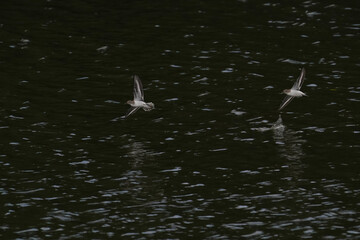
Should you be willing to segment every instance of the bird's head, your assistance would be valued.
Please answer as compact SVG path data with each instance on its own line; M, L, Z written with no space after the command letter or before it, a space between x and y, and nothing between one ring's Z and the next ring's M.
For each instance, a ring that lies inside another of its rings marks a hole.
M285 89L281 92L284 94L286 94L290 93L291 90L289 89Z

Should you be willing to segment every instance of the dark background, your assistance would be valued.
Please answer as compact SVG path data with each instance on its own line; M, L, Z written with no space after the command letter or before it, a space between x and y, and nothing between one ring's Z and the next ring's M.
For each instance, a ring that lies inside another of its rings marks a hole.
M359 53L360 8L357 1L335 1L331 3L320 1L142 1L16 1L0 2L0 235L2 239L185 239L274 239L290 237L318 239L358 239L360 234L359 197L360 144L359 137L360 68ZM278 118L278 109L283 97L279 92L292 86L304 66L308 72L302 89L309 97L295 100L285 108L282 116L285 131L274 131L270 128ZM132 98L133 74L138 74L144 84L145 100L154 102L156 109L150 112L139 111L128 119L121 118L129 107L123 103Z

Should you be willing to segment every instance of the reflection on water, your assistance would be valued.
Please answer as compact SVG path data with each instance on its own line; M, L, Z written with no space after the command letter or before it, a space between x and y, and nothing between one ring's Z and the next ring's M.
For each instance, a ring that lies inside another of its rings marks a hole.
M136 193L141 191L143 188L148 182L147 175L146 177L141 169L147 155L147 152L143 144L139 142L131 142L128 147L128 155L130 158L128 162L130 167L129 170L125 171L122 175L120 183L120 191L128 191L132 197L136 197L137 195Z
M304 155L303 148L302 150L302 145L307 141L303 139L302 139L300 133L301 135L302 131L297 132L287 128L286 127L283 123L281 116L279 114L279 118L271 128L273 130L274 134L274 139L278 147L280 154L280 156L292 161L297 161L301 159Z
M279 114L278 120L274 124L271 128L273 131L273 137L276 144L281 158L284 158L288 160L284 166L287 166L288 171L292 177L289 177L290 182L295 186L299 177L300 177L304 170L305 165L303 164L301 160L305 155L303 151L303 145L307 142L301 138L302 131L297 132L286 127L283 122L281 115Z
M141 165L149 155L150 157L152 152L145 148L144 144L140 142L131 142L129 148L129 152L128 154L131 159L133 159L134 160L130 161L132 168L137 168L141 167Z
M145 166L151 164L153 152L146 147L142 142L136 141L130 141L130 143L126 145L127 153L124 157L128 157L128 170L124 171L121 175L120 180L120 191L128 191L132 198L137 199L137 193L141 195L146 194L146 192L156 192L156 184L148 179L150 179L145 170Z

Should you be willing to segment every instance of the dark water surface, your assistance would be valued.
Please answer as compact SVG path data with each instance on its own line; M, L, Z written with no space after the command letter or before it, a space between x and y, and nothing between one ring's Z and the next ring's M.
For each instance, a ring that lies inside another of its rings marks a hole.
M358 1L336 1L332 4L324 1L162 1L33 1L18 0L0 2L0 204L1 208L0 239L296 239L360 239L360 81L360 9ZM124 121L122 117L129 107L123 103L132 98L133 74L138 74L144 82L145 100L155 102L156 109L150 112L140 111ZM278 118L278 108L283 98L282 89L291 87L302 67L308 71L302 90L310 96L294 100L282 114L282 125L275 129L270 128Z

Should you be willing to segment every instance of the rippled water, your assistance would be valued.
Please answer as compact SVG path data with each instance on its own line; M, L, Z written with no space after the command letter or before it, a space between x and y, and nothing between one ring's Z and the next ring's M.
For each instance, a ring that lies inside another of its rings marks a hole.
M71 2L17 0L0 3L0 83L0 178L1 211L0 234L2 239L245 239L305 238L310 239L360 239L359 188L360 151L359 128L360 77L359 3L344 1L331 4L320 1L271 2L261 1L75 1ZM123 103L132 97L132 74L139 74L143 82L146 100L154 102L157 108L150 112L140 111L126 120L121 118L129 107ZM291 87L302 67L308 70L303 89L310 97L293 100L279 118L277 110L283 98L282 89Z

